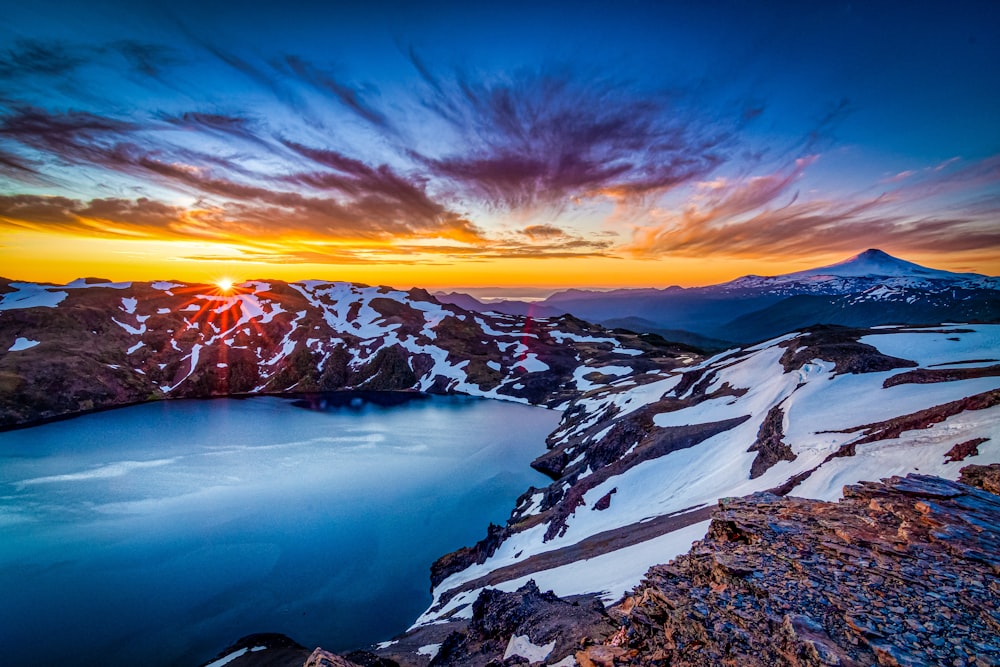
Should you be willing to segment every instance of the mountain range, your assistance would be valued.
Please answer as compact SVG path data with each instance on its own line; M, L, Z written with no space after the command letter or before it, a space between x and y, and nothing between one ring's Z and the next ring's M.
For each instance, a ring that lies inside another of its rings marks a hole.
M523 315L552 316L569 313L583 319L612 327L660 334L667 338L717 351L735 343L752 343L799 328L820 324L866 327L889 323L924 324L946 321L1000 321L1000 278L932 269L891 256L881 250L870 249L837 264L779 276L745 276L729 282L705 287L652 289L621 289L608 291L566 290L535 302L507 301L484 303L462 293L435 294L439 300L471 310Z
M964 559L958 571L995 572L994 562L974 555L999 539L992 500L951 484L965 465L1000 463L1000 324L996 324L997 278L933 271L871 250L835 266L771 278L750 276L712 288L562 293L543 303L625 308L640 318L660 304L689 300L688 320L657 315L672 326L704 316L762 322L779 331L762 342L736 344L714 354L646 332L589 324L574 309L554 315L477 312L440 301L425 291L318 281L253 280L230 289L178 282L114 282L92 278L56 285L0 280L0 429L143 401L228 395L291 394L322 403L330 390L395 390L466 394L539 405L562 412L561 421L533 466L552 481L543 488L527 488L504 524L485 527L483 540L440 558L431 567L433 602L408 632L351 659L379 667L535 662L562 667L642 663L717 664L689 657L708 644L727 660L726 626L751 654L764 640L760 632L782 632L782 649L809 655L787 665L870 664L874 655L881 664L910 664L907 633L871 629L859 613L839 604L835 585L822 603L824 616L768 605L760 618L741 608L745 595L778 595L750 584L776 570L781 551L734 552L706 570L697 565L737 544L776 543L831 516L813 550L828 559L806 578L824 584L850 578L869 561L885 570L879 577L912 577L905 558L888 566L879 551L917 549L915 517L928 517L935 540L966 546L933 557ZM937 651L952 664L973 650L997 663L995 587L969 594L979 602L961 613L970 630ZM303 656L284 639L273 643L292 658L279 663L267 643L248 640L214 662L234 667L273 664L348 664L325 651ZM883 602L877 613L919 624L917 640L930 642L949 620L927 591L917 604ZM799 320L814 318L820 301L870 318L864 327L822 323L789 326L766 315L805 302ZM892 476L888 490L849 491L865 501L841 512L793 498L831 504L859 482ZM742 591L721 614L679 594L704 584L698 596ZM677 558L679 579L652 568ZM810 600L794 582L780 594ZM876 524L895 526L897 538L875 533ZM768 522L770 513L796 519ZM745 505L720 499L748 496Z

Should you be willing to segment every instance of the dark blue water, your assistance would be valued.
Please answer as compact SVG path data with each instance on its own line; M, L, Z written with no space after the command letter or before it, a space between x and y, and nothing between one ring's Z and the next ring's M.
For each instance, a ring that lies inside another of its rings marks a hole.
M6 665L198 665L240 637L255 632L283 632L305 645L343 650L386 639L403 630L430 604L428 567L438 555L483 538L488 521L503 522L521 491L546 481L527 464L544 450L544 436L555 427L559 413L496 401L437 397L392 407L340 408L314 413L277 398L160 402L0 434L0 661Z

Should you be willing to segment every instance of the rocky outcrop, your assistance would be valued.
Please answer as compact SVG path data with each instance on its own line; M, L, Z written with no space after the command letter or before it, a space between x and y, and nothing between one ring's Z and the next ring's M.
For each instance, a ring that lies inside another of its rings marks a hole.
M845 487L845 500L835 503L780 497L765 493L721 501L706 538L672 563L652 568L643 583L610 612L622 624L611 659L604 664L723 665L769 666L872 665L1000 665L1000 497L977 487L920 474ZM1000 466L963 469L962 479L995 489L1000 477Z
M773 406L769 411L758 431L757 438L747 451L758 453L751 465L750 478L755 479L759 477L780 460L791 461L795 460L796 456L789 446L783 440L782 421L784 417L784 412L780 406Z
M473 605L471 619L465 628L449 634L430 663L432 667L444 666L483 667L488 664L540 663L553 664L573 655L583 645L603 642L615 629L602 604L596 599L563 600L548 592L542 593L532 580L516 591L509 593L493 590L483 591Z
M859 341L859 330L836 326L818 326L811 329L803 336L793 339L786 344L786 351L781 360L786 372L802 369L805 364L818 358L835 363L835 372L839 374L880 372L902 368L910 368L918 366L915 362L881 353L877 348Z

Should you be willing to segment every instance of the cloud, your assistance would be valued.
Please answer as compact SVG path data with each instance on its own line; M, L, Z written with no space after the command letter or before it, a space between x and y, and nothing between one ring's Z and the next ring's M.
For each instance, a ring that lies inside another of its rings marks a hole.
M94 163L105 164L113 161L114 145L138 130L139 126L134 122L118 120L82 111L70 111L63 113L51 113L38 107L24 106L12 110L0 117L0 140L17 143L66 163Z
M522 72L505 77L474 78L461 73L447 79L437 76L411 51L411 61L425 82L422 107L457 136L443 153L412 151L412 155L434 176L451 184L459 195L501 209L521 209L542 206L561 208L580 201L599 197L637 202L707 175L726 159L734 137L722 122L691 112L665 94L636 91L625 83L566 68Z
M47 42L29 39L15 41L13 46L0 54L0 80L30 76L60 76L71 72L87 61L86 50L71 47L62 42Z
M338 80L331 74L322 70L313 64L298 56L287 55L271 64L280 74L286 76L293 76L320 92L330 96L352 112L373 125L385 130L392 130L392 125L384 113L369 103L365 98L367 93L375 93L374 88L369 86L367 91Z
M677 214L658 210L656 223L635 227L632 239L618 250L637 257L685 256L770 257L804 256L835 252L852 252L861 247L889 247L899 251L938 253L1000 248L1000 231L994 223L1000 213L1000 201L975 198L966 205L953 204L948 208L924 206L925 199L973 190L984 183L1000 183L1000 160L992 156L949 174L928 170L924 179L911 184L908 177L904 186L874 195L858 195L836 200L817 198L802 200L793 186L812 161L800 160L790 170L730 183L717 181L707 186L709 193Z
M561 229L551 224L541 224L537 225L531 225L522 229L520 233L528 237L533 241L543 239L559 238L565 236L565 232Z
M0 224L13 227L50 231L60 231L97 236L117 236L158 238L170 233L183 221L184 210L144 198L133 200L112 198L91 200L87 202L60 196L21 195L0 195Z

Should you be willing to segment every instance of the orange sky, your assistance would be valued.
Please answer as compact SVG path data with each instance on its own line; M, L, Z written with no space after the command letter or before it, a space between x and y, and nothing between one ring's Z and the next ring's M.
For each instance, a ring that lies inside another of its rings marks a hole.
M773 275L838 262L866 247L785 259L770 257L717 258L665 257L654 259L636 259L623 252L617 257L590 257L463 260L459 258L386 252L368 262L344 264L290 263L226 259L239 256L239 245L185 241L129 240L93 238L37 232L8 232L0 233L0 276L18 280L65 283L79 277L96 276L118 281L172 279L194 282L213 282L226 277L238 280L269 278L291 281L305 279L344 280L406 288L418 286L434 289L481 287L598 288L688 286L714 284L748 274ZM891 248L882 248L902 258L936 268L1000 275L1000 260L986 253L915 254ZM220 259L187 259L209 255Z

